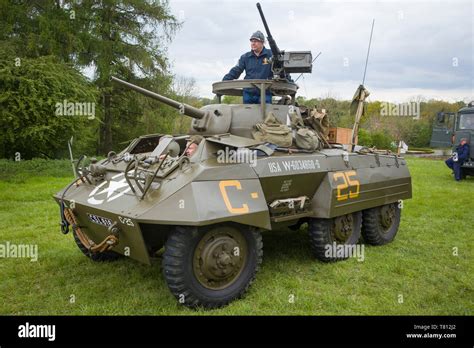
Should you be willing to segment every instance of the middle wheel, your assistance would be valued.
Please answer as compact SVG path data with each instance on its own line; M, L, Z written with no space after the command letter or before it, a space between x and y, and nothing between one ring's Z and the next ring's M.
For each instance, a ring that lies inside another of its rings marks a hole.
M310 219L308 226L311 248L313 253L318 260L325 262L337 261L340 260L347 259L347 255L342 256L334 253L334 246L343 245L355 245L359 239L361 234L362 212L355 212L350 214L345 215L329 219L316 218Z

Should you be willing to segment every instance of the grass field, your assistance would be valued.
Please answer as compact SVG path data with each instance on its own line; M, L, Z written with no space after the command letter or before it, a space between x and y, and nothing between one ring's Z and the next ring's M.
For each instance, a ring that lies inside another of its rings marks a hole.
M29 315L293 315L474 315L474 213L474 178L456 183L442 161L408 158L409 167L413 178L413 199L405 201L400 229L394 242L386 246L365 248L365 259L362 263L354 259L332 264L324 264L311 257L306 230L264 232L264 262L256 280L245 298L234 302L224 308L212 311L192 310L180 306L168 290L161 272L160 259L151 267L127 259L112 263L94 263L85 257L75 245L71 234L65 236L60 233L58 207L51 196L70 181L70 167L66 162L16 163L0 161L0 243L37 244L39 252L38 262L23 258L0 258L0 315L20 314Z

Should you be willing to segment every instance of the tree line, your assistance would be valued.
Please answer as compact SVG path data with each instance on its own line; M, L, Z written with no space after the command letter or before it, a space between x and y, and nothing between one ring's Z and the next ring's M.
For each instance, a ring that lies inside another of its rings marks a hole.
M19 153L23 159L38 157L51 158L64 158L68 156L67 141L74 135L74 152L103 155L112 150L118 150L137 135L155 133L184 134L190 125L190 119L182 116L174 109L112 83L109 77L116 76L135 84L198 107L218 101L214 99L196 97L194 91L196 82L191 78L173 76L165 50L182 24L171 13L167 1L63 0L46 1L34 0L0 0L0 118L0 158L14 158ZM403 140L413 146L428 146L435 114L440 111L456 111L462 104L422 99L420 119L380 116L381 102L368 103L362 122L360 138L369 145L383 146L391 140ZM332 126L351 127L353 121L349 113L350 102L327 98L305 99L299 96L298 103L328 109ZM241 102L241 98L225 97L223 103Z
M171 13L167 1L64 0L44 1L22 0L0 0L0 100L0 157L12 158L18 152L24 158L43 156L52 158L66 156L67 140L74 134L76 150L104 154L138 134L160 129L167 131L174 130L176 120L174 110L115 85L109 79L114 75L169 96L176 97L173 88L173 80L165 48L181 25ZM94 115L82 115L80 107L93 105Z

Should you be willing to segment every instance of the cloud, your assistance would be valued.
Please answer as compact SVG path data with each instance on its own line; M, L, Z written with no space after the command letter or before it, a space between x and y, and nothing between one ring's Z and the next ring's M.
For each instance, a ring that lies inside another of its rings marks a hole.
M371 90L372 98L393 101L401 101L414 95L423 95L428 98L451 100L474 99L474 43L474 4L470 1L316 1L260 1L273 35L281 49L292 50L311 50L314 57L321 50L322 54L314 64L313 73L305 75L304 81L300 78L300 94L305 94L309 97L318 97L330 94L342 99L350 99L362 79L372 18L375 18L375 26L365 86ZM173 71L177 75L195 78L200 96L212 97L212 82L219 81L237 61L241 54L249 50L248 39L252 32L263 27L254 1L241 1L237 2L210 0L200 1L170 0L171 12L183 20L183 25L168 49Z

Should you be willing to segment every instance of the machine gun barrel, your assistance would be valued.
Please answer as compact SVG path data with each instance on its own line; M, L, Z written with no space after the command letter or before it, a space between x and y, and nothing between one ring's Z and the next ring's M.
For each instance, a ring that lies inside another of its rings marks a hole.
M187 104L179 102L161 95L148 90L130 83L122 80L113 76L112 75L111 80L123 85L140 93L146 96L150 97L170 106L176 109L180 110L180 113L197 119L201 119L207 114L203 111Z
M260 3L257 3L256 5L260 15L267 34L267 39L273 55L276 59L281 53L275 41L272 36L267 23L261 7Z

